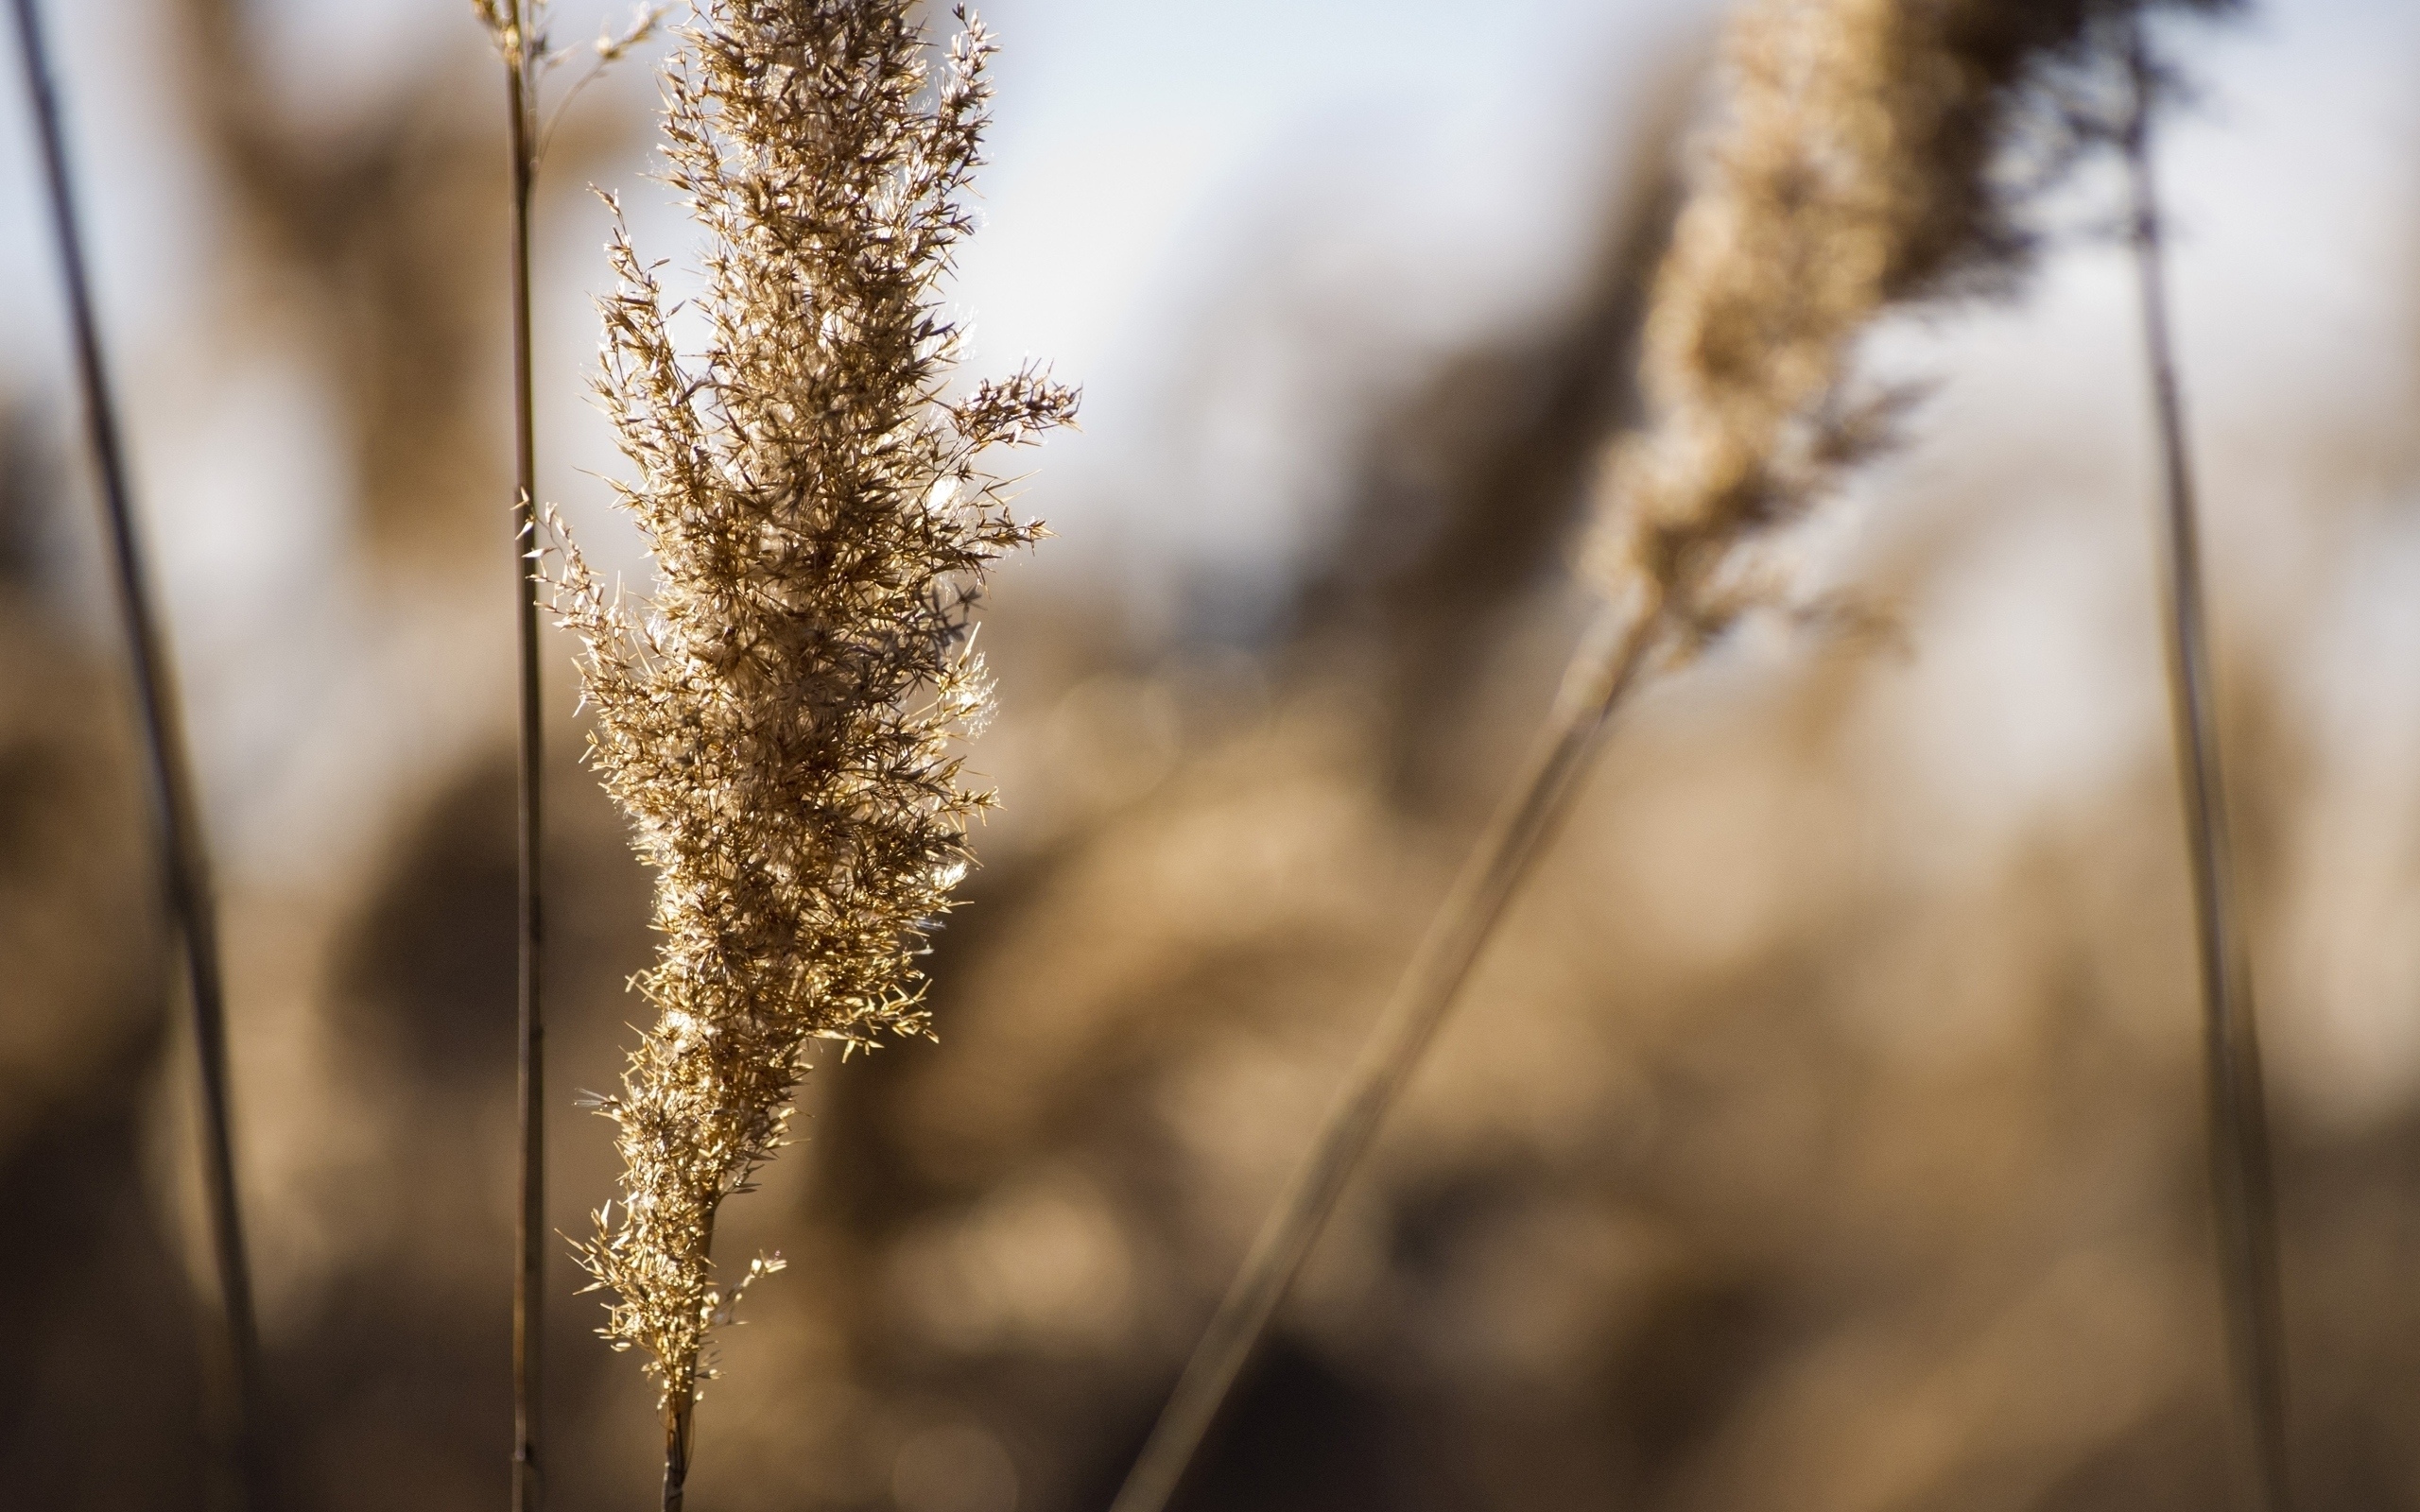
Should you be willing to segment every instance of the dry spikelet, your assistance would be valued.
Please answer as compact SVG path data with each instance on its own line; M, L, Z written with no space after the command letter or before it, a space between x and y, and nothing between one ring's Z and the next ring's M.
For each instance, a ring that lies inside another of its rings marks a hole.
M1674 623L1696 634L1718 627L1741 600L1739 546L1805 509L1843 465L1868 455L1884 436L1895 396L1852 404L1843 388L1857 336L1888 307L2003 281L2030 246L2014 222L2024 195L2006 157L2013 145L2057 167L2107 127L2079 104L2078 85L2112 76L2122 61L2125 29L2154 8L2224 9L2223 0L1757 0L1734 16L1726 36L1728 114L1676 228L1644 334L1641 378L1651 421L1615 454L1605 494L1612 505L1589 549L1592 574L1618 594L1640 583Z
M936 81L906 0L714 0L700 7L665 75L668 175L707 232L706 345L694 356L677 350L656 275L616 229L601 393L638 478L618 488L656 559L657 586L636 610L609 595L567 542L557 582L558 613L585 640L584 695L596 713L591 758L657 871L658 961L636 984L660 1015L602 1111L615 1122L626 1175L582 1260L613 1299L603 1334L618 1349L641 1350L661 1383L677 1460L709 1330L727 1319L739 1288L720 1284L709 1257L717 1211L779 1146L805 1050L818 1039L857 1049L926 1029L914 959L971 862L964 828L992 798L961 786L952 742L979 724L989 699L968 617L988 565L1039 536L977 461L992 444L1024 442L1073 416L1077 396L1031 369L944 403L958 335L937 310L936 284L970 223L959 198L978 160L992 42L967 14Z
M474 13L487 30L502 60L510 67L520 67L524 56L524 23L520 9L510 0L470 0ZM527 8L530 18L529 30L542 36L546 0L537 0ZM534 51L544 52L542 41Z

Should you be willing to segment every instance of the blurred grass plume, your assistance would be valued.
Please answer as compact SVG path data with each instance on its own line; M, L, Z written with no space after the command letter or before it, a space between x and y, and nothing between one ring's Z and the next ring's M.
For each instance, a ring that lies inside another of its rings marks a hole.
M2006 287L2033 247L2020 221L2027 203L2100 128L2075 106L2074 79L2117 71L2134 16L2159 9L2224 9L2227 0L2055 0L2020 6L1963 0L1760 0L1738 11L1726 36L1727 118L1709 146L1660 274L1644 334L1640 378L1650 420L1613 452L1603 521L1588 549L1592 574L1619 595L1641 584L1694 632L1716 631L1755 596L1743 542L1799 515L1842 471L1886 443L1904 394L1856 395L1850 375L1858 337L1890 306Z
M1772 530L1804 515L1844 470L1886 444L1904 394L1858 397L1851 380L1857 339L1890 306L2005 282L2029 247L2017 225L2028 180L2007 170L2018 146L2031 145L2063 167L2099 123L2066 109L2065 80L2121 62L2131 19L2161 0L2060 0L2017 8L1982 0L1751 0L1733 14L1725 35L1724 106L1658 272L1640 340L1644 425L1610 449L1602 517L1583 549L1605 603L1570 662L1530 755L1439 907L1346 1082L1196 1348L1115 1503L1114 1512L1161 1512L1532 866L1558 831L1611 717L1640 684L1790 585L1761 552Z

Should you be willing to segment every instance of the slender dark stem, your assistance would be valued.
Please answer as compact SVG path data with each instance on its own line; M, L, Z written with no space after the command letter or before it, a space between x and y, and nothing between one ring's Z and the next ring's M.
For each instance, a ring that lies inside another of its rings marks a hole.
M2282 1512L2289 1506L2278 1234L2260 1062L2246 947L2232 893L2226 807L2221 774L2193 484L2169 329L2159 216L2147 134L2154 75L2139 30L2133 39L2134 109L2123 141L2135 198L2132 238L2137 266L2145 344L2165 481L2162 557L2173 731L2190 855L2203 1004L2209 1149L2217 1224L2216 1237L2237 1432L2237 1502L2255 1512Z
M1633 684L1666 627L1660 601L1604 609L1574 659L1526 769L1469 856L1430 924L1345 1085L1188 1362L1139 1457L1113 1504L1112 1512L1162 1512L1368 1149L1459 993L1515 889L1562 821L1611 713Z
M539 653L539 588L528 557L536 542L534 414L531 336L530 215L535 162L533 54L528 0L514 0L514 43L506 60L511 161L511 301L516 478L512 562L518 633L518 1055L519 1197L513 1316L514 1426L512 1501L513 1512L537 1512L544 1502L540 1453L544 1239L544 1025L541 996L543 708Z
M133 518L129 479L89 283L86 260L67 163L60 106L53 87L35 0L13 0L23 66L39 130L53 229L69 300L89 439L98 472L116 583L141 710L168 908L182 949L199 1065L204 1128L204 1169L209 1216L232 1372L235 1471L247 1505L260 1512L271 1505L262 1423L262 1369L231 1132L231 1099L222 975L206 852L186 752L172 662L157 613Z
M667 1403L666 1415L666 1459L662 1493L662 1512L683 1512L686 1479L690 1463L694 1423L695 1389L693 1385L678 1401Z

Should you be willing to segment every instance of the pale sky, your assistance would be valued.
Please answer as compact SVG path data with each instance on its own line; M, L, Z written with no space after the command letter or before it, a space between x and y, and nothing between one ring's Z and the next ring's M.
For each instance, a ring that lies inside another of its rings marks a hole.
M1305 301L1410 352L1550 301L1582 248L1626 117L1646 87L1696 45L1720 9L1713 0L1499 0L1487 6L1241 0L1213 8L1129 0L1005 0L983 12L1003 42L993 162L979 184L987 226L965 254L957 297L986 369L1041 356L1087 388L1086 430L1045 454L1063 537L1128 551L1247 565L1305 531L1289 453L1317 445L1323 419L1293 401L1258 414L1283 387L1263 367L1294 356L1252 350ZM2186 55L2207 97L2173 135L2183 298L2228 330L2225 369L2270 374L2275 361L2311 362L2319 330L2361 318L2379 258L2400 255L2420 63L2420 19L2390 0L2292 0L2223 28L2187 27ZM136 404L152 404L143 365L171 335L215 246L214 210L157 77L161 28L145 0L51 0L55 39L86 180L107 318ZM268 37L302 99L373 93L398 58L461 45L474 24L459 0L274 0ZM37 238L23 113L0 110L0 276L18 296L0 306L0 380L39 387L57 380L60 352L47 255ZM594 343L584 297L601 271L587 225L558 229L545 338L576 365ZM583 466L611 464L575 387L549 413ZM1247 436L1172 438L1171 393L1180 390ZM585 0L559 7L558 36L581 37L623 9ZM1167 470L1190 446L1186 468L1236 473L1222 501ZM683 250L677 224L645 222L651 249ZM2258 361L2236 362L2235 341L2263 348ZM174 492L173 478L147 478L147 493Z
M1654 81L1703 42L1715 0L1495 0L1495 4L1006 0L984 12L1004 43L980 232L955 291L981 370L1045 356L1087 390L1084 429L1040 453L1028 500L1060 533L1030 571L1130 578L1280 573L1320 531L1350 399L1440 345L1552 302L1573 273L1627 121ZM220 236L212 188L182 139L150 0L48 0L113 349L212 792L237 834L309 833L274 789L298 719L344 724L360 625L327 565L344 551L340 470L313 375L214 352L195 321ZM2174 198L2179 335L2206 465L2219 568L2247 540L2291 509L2291 476L2249 443L2403 403L2416 349L2413 150L2420 143L2420 8L2387 0L2290 0L2226 26L2174 32L2204 100L2166 136L2163 162ZM2132 456L2142 401L2126 284L2109 247L2081 244L2053 256L2024 307L1935 320L1881 342L1884 356L1945 382L1928 435L1901 475L2001 446L2026 466L2066 448ZM337 102L367 93L415 52L476 45L462 0L284 0L273 41L300 90ZM2142 735L2092 684L2089 651L2007 615L1976 632L2015 685L2065 690L1972 759L2022 762L2045 782ZM0 384L64 394L65 351L10 55L0 152ZM603 283L596 219L543 229L542 361L575 375L595 347L588 292ZM593 477L615 461L576 382L547 390L543 485L596 540L610 540ZM2373 614L2382 628L2360 649L2420 676L2420 628ZM1370 371L1323 371L1305 322L1348 333ZM642 212L637 229L649 252L679 258L689 245L677 218ZM609 7L565 3L559 36L593 33ZM2054 534L2046 562L2076 558Z

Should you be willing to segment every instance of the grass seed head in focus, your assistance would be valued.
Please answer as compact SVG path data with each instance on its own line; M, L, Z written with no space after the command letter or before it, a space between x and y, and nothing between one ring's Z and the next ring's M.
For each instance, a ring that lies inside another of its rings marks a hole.
M988 34L968 15L939 70L905 0L718 0L700 6L665 77L667 174L707 232L704 350L679 351L656 273L617 229L600 391L637 477L618 488L654 558L658 580L643 605L610 595L568 543L557 583L559 613L584 640L583 690L596 715L591 758L656 872L657 960L637 984L659 1016L602 1110L617 1124L624 1190L583 1258L612 1300L605 1336L642 1352L676 1415L695 1397L706 1335L732 1309L709 1257L717 1211L777 1148L811 1041L862 1048L927 1028L914 960L971 863L965 826L992 799L963 785L953 746L985 716L989 686L970 643L970 614L991 564L1039 536L980 463L990 447L1027 442L1074 415L1077 395L1031 369L943 401L959 341L935 291L971 221L961 202L986 126Z

